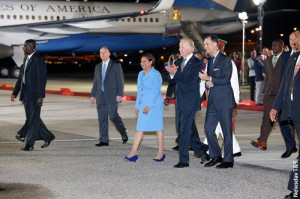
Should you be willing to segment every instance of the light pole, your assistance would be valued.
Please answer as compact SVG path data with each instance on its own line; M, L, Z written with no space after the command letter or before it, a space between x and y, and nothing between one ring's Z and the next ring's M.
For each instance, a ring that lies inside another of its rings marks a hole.
M241 12L243 13L239 13L238 16L241 21L243 26L242 35L242 65L241 63L242 67L242 85L244 85L244 70L245 66L244 68L245 52L245 25L247 22L248 17L246 12Z
M259 33L259 50L261 54L262 52L262 47L263 49L262 45L263 29L263 22L264 12L263 7L264 3L268 0L253 0L254 4L258 6L258 17Z

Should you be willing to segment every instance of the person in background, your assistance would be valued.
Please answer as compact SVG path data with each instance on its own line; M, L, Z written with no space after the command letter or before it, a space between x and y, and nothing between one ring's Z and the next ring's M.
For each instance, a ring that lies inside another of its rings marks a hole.
M268 58L272 56L273 54L273 52L270 48L267 53L267 56Z
M115 126L120 133L124 144L128 141L127 131L121 118L118 113L118 105L122 99L124 87L124 77L122 69L120 64L116 61L110 60L110 52L108 47L105 46L100 49L100 55L102 62L96 65L95 68L93 86L91 91L91 95L90 102L93 104L97 103L97 108L99 127L99 143L94 146L101 147L109 145L108 124L108 115Z
M262 95L263 95L264 80L264 76L265 72L264 63L262 61L262 55L259 53L258 52L256 59L255 64L254 62L255 76L255 84L256 89L255 94L255 101L256 105L263 105Z
M163 122L163 100L161 92L162 80L161 74L154 68L155 60L154 56L151 54L146 54L141 57L141 66L143 70L139 72L138 76L137 85L138 86L137 93L137 97L136 101L135 110L137 117L136 133L131 152L124 159L135 163L138 158L137 152L140 144L143 138L143 132L148 131L156 131L157 138L158 144L158 151L154 161L159 162L163 162L166 156L163 152L164 141Z
M242 69L242 64L241 60L237 51L233 51L232 56L232 58L236 66L238 75L239 85L241 85L241 81Z
M255 73L254 64L256 60L256 52L253 48L250 52L250 58L248 59L249 75L249 79L248 81L250 85L250 99L251 101L255 101L254 95L255 89Z
M268 57L268 48L266 47L264 47L262 51L261 57L261 61L264 63L265 63Z

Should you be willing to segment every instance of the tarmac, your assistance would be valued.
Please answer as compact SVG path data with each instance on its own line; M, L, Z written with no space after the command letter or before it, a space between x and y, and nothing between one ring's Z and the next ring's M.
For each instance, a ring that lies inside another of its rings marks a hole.
M25 152L19 149L25 145L15 139L16 133L24 123L25 117L23 105L18 101L10 102L11 90L0 90L0 198L87 198L218 198L273 199L282 198L289 193L287 186L289 173L293 166L293 161L297 156L297 152L285 160L280 157L285 150L284 142L278 125L275 126L268 140L268 148L265 152L250 145L250 140L255 139L259 136L262 115L262 111L252 111L238 110L236 120L236 128L235 135L242 150L242 156L235 158L234 168L222 170L214 168L205 168L195 156L190 151L190 167L181 169L172 168L178 161L178 152L172 151L175 144L175 108L173 103L164 107L165 161L158 163L153 161L157 151L157 145L155 132L147 132L139 149L139 158L136 163L127 162L123 159L130 151L135 133L136 117L134 111L134 101L123 101L119 106L119 113L128 131L129 140L126 144L122 144L120 135L111 122L109 126L110 143L108 147L95 147L99 137L96 106L89 102L89 97L47 94L42 108L41 117L48 128L55 134L56 138L49 147L43 149L39 147L44 143L38 140L33 151ZM48 78L47 90L59 90L64 87L77 92L90 92L92 84L92 79L61 79ZM196 122L201 140L204 140L204 123L206 108L204 108L196 114ZM136 88L136 82L130 78L125 78L125 95L135 96ZM241 99L249 99L249 91L248 87L241 87ZM0 79L0 85L7 84L14 86L16 79ZM163 83L162 92L166 92L166 82Z

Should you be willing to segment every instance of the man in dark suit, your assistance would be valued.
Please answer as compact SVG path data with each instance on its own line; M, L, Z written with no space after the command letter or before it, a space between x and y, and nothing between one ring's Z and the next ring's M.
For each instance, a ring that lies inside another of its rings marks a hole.
M176 93L176 102L175 106L176 110L176 124L178 120L178 124L176 126L180 136L179 141L179 163L173 166L176 168L180 168L189 167L189 146L191 146L195 152L195 153L199 154L202 159L201 163L204 162L206 158L206 150L202 145L200 141L199 136L195 128L196 126L194 118L197 111L201 109L201 102L199 90L199 84L200 80L198 74L202 68L202 62L197 58L193 55L194 45L193 41L190 39L183 39L180 41L179 48L181 58L176 61L174 66L167 66L166 68L170 73L175 81L177 86Z
M264 111L261 126L260 135L257 141L252 140L251 143L254 147L257 147L263 150L267 150L267 140L271 132L273 127L273 123L269 120L269 113L271 109L280 86L282 74L285 70L282 69L282 67L286 68L284 61L286 56L283 51L284 43L282 40L278 39L272 42L272 47L273 55L269 58L267 60L265 64L265 74L264 97L263 101L264 107ZM282 133L283 135L287 134L293 136L286 122L280 122L280 126L283 131ZM292 147L287 147L287 152L281 157L285 158L289 157L292 153L297 151L295 145Z
M93 86L91 92L91 98L90 100L93 105L96 101L97 107L99 126L99 136L100 134L99 143L94 146L100 147L109 145L108 124L108 115L110 119L114 124L116 128L120 133L124 144L128 141L127 131L123 123L121 118L118 113L118 103L120 103L122 99L124 87L124 78L123 71L120 64L116 61L110 60L110 53L109 48L105 46L100 49L100 56L103 61L95 66L94 79Z
M50 143L55 137L46 127L40 117L40 113L43 100L45 96L45 90L47 78L47 72L45 60L35 51L36 46L36 42L33 40L26 40L23 49L25 54L26 60L22 66L20 75L16 84L13 92L11 96L11 101L13 101L21 90L20 99L24 105L26 116L26 120L25 124L15 137L21 141L25 141L25 136L26 138L25 147L21 149L25 151L30 151L34 149L35 140L42 139L46 142L40 147L44 148L50 145Z
M276 121L277 114L279 114L279 121L289 121L298 135L298 140L300 137L300 77L300 71L299 73L300 65L300 30L295 32L296 37L296 41L295 43L297 52L292 55L289 60L286 66L287 68L280 86L280 88L275 100L272 110L270 112L270 118L272 122ZM286 196L285 199L292 198L299 198L299 169L300 159L298 155L298 160L294 162L293 169L291 173L288 185L288 189L292 191L291 194Z
M206 85L210 88L209 93L208 101L205 124L204 128L206 132L208 143L209 151L211 159L204 167L210 167L215 165L221 162L221 164L217 165L217 168L226 168L233 167L233 156L232 133L232 116L233 110L236 105L233 92L230 81L232 73L232 63L230 58L220 52L218 48L218 37L215 35L208 35L204 40L204 47L209 55L212 57L209 63L207 73L199 73L199 77L203 80L206 80ZM220 122L221 127L223 131L224 141L224 162L221 154L221 150L215 137L215 130L218 122Z

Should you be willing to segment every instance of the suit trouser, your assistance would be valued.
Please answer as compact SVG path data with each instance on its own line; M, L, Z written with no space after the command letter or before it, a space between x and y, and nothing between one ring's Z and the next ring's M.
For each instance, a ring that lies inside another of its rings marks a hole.
M286 148L286 150L296 147L295 136L291 129L291 128L288 121L281 121L280 123L279 121L281 132L282 134L285 142Z
M182 163L188 163L189 161L189 146L191 146L195 152L196 153L200 154L204 154L205 152L204 148L201 143L199 137L194 118L196 113L194 110L186 112L183 112L179 110L175 111L178 112L178 119L180 123L178 131L180 136L179 141L179 162ZM192 127L193 125L193 129L192 131Z
M288 184L288 189L295 192L300 192L299 190L300 178L299 173L300 175L299 169L300 171L300 152L299 150L298 159L293 161L293 169L290 175L289 181ZM293 124L293 125L298 136L298 140L300 137L300 124ZM296 183L299 186L295 187ZM299 139L298 142L300 141ZM298 148L300 147L299 145ZM294 174L296 173L297 175ZM295 168L296 167L298 168Z
M117 101L109 103L106 102L104 95L104 93L103 92L100 98L102 98L98 101L100 102L97 106L98 119L99 125L99 141L102 142L109 143L108 126L108 115L110 119L114 124L116 128L122 136L126 134L126 129L122 120L117 111L118 111L118 105Z
M240 152L241 152L241 150L238 142L233 133L232 136L233 150L233 154ZM217 140L221 134L223 140L224 138L221 126L219 122L218 123L215 131L216 135ZM207 139L206 137L203 143L205 144L208 144Z
M207 110L204 128L206 132L208 143L211 158L220 157L221 157L221 150L216 138L215 130L217 126L217 123L220 122L221 127L223 131L224 141L224 162L233 162L233 155L232 134L232 118L233 108L230 108L218 109L212 104L211 103L207 109Z
M249 77L250 91L250 99L251 101L255 101L254 95L255 91L255 76L251 76Z
M37 99L31 99L25 94L24 106L25 106L26 117L28 120L28 128L26 137L26 141L25 145L28 146L34 146L37 136L39 128L39 124L41 107L37 105Z
M166 96L170 98L171 98L174 92L175 95L176 86L176 82L174 81L172 81L172 78L171 80L168 74L168 85L167 89Z
M264 106L264 110L262 119L261 128L260 134L259 141L261 141L265 143L267 143L267 140L272 130L273 126L273 124L275 123L271 122L269 114L271 109L272 109L273 103L276 97L277 96L270 96L266 95L265 97L264 95L264 103L263 101Z

